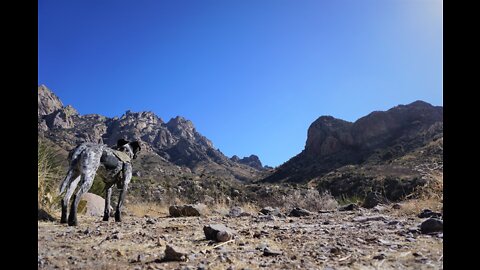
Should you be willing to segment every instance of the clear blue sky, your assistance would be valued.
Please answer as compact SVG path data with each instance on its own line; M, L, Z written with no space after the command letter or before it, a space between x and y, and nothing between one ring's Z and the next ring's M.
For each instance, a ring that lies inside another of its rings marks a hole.
M237 155L241 157L256 153L264 164L278 166L304 149L308 126L321 115L331 115L351 122L375 110L385 110L396 105L422 100L438 106L443 104L442 46L443 40L443 3L438 0L333 0L329 1L283 0L208 1L204 0L112 1L62 1L38 0L38 83L46 85L58 95L65 105L71 104L82 114L96 113L111 117L120 116L127 110L138 111L153 111L165 121L178 115L192 120L198 131L207 137L227 156Z

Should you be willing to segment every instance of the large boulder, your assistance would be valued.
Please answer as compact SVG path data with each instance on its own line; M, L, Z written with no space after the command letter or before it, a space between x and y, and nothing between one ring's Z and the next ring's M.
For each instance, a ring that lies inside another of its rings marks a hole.
M77 212L83 214L93 216L103 216L104 213L105 201L101 196L91 193L86 193L84 194L83 194L78 207ZM110 206L110 213L113 213L113 207Z
M424 234L429 234L443 232L443 220L442 220L435 218L430 218L421 223L420 229L423 235Z

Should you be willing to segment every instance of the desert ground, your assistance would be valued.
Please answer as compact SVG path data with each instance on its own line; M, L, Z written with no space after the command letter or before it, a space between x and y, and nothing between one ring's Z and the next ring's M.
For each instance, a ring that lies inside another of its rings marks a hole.
M116 222L112 219L107 222L102 221L101 217L79 216L79 225L75 227L68 226L57 221L52 222L38 221L38 269L45 269L305 269L443 269L443 233L422 234L418 226L427 218L420 218L416 212L406 210L408 203L396 205L381 205L371 209L360 208L349 211L328 211L312 212L309 216L294 217L288 215L288 211L276 215L270 214L265 215L253 210L246 214L235 217L213 211L212 215L196 217L170 217L167 212L147 215L135 215L127 212L122 222ZM224 243L206 239L203 227L210 224L222 224L235 231L235 238ZM184 254L185 261L172 261L164 256L167 245L172 246L174 250Z

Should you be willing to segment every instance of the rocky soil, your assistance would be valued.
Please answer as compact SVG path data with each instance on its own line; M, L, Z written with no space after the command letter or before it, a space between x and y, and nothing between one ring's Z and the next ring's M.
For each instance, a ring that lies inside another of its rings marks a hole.
M430 234L421 234L420 224L430 218L439 218L440 213L423 212L415 215L406 215L401 205L380 205L372 209L349 207L340 211L303 212L299 217L289 216L290 210L279 213L264 211L271 214L254 213L241 215L217 215L194 217L170 217L166 214L140 217L126 214L123 223L103 222L100 218L84 216L79 216L79 226L71 227L55 222L38 221L38 269L45 269L443 269L443 241L442 224L432 222L435 226ZM203 227L212 224L222 224L235 232L235 238L225 242L207 241ZM170 261L177 258L185 261ZM164 257L167 249L168 256Z

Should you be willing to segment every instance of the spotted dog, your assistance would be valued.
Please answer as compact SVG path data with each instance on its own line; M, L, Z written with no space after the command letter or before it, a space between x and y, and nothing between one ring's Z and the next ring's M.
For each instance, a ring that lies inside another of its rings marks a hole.
M98 169L102 165L106 172L105 183L105 206L103 220L108 221L110 214L110 201L113 185L117 185L120 190L119 198L115 213L115 221L121 221L121 211L130 180L132 176L132 169L131 160L136 158L138 153L141 149L139 142L130 142L123 139L119 139L116 147L111 148L104 144L88 143L82 143L72 150L69 154L69 169L65 178L61 184L60 189L60 194L64 194L61 204L62 209L61 216L61 223L67 223L67 208L72 194L73 198L68 219L68 225L73 226L77 226L77 211L78 205L83 194L88 191L91 187ZM78 184L79 188L77 193L73 195L75 190Z

